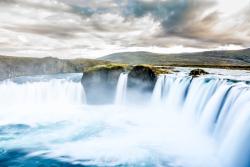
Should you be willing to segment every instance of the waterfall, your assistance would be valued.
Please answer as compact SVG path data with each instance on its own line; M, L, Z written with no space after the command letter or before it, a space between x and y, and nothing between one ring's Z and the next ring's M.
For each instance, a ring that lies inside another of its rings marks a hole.
M33 77L24 77L0 82L0 148L2 160L0 166L10 166L14 164L20 165L26 162L29 166L45 160L45 164L52 159L61 162L86 166L143 166L224 167L250 167L250 146L249 142L250 138L250 87L246 81L231 81L216 75L209 75L193 78L187 75L169 74L159 76L151 96L149 103L125 103L127 87L128 74L121 73L117 83L114 104L104 105L91 105L85 103L85 91L80 82L82 75L72 75ZM12 150L21 150L29 155L19 158L24 154L16 153L17 157L4 162L4 158L9 159ZM134 98L139 101L144 99Z
M125 102L126 94L127 85L128 75L127 73L121 73L119 77L116 90L115 103L117 105L123 104Z
M235 115L238 111L230 112L233 110L239 110L243 104L249 104L250 92L250 86L246 84L241 82L237 83L231 83L226 81L226 80L213 77L201 77L197 78L185 77L180 77L169 75L160 75L155 85L154 90L152 94L152 103L158 103L158 105L167 106L170 111L177 112L181 112L187 115L200 122L204 129L215 131L218 135L218 128L222 129L224 123L226 123L228 118L226 117L234 117L232 119L236 117ZM230 116L231 112L235 116ZM160 104L158 102L164 102Z
M157 105L161 105L161 108L166 108L166 111L179 112L183 115L195 121L203 133L214 139L218 143L220 150L218 156L224 161L224 165L228 167L233 167L238 166L245 167L250 165L249 155L250 151L250 146L249 142L250 136L250 128L249 124L250 118L250 109L246 106L250 106L250 86L243 82L233 83L226 80L211 76L195 78L187 77L180 77L168 75L162 75L158 77L152 96L152 102L155 104L160 101L165 101L165 103L157 103Z
M76 82L72 79L52 79L36 81L28 80L29 79L24 77L16 81L7 80L2 82L0 85L0 97L1 105L11 106L12 105L31 105L29 104L38 105L44 105L66 104L70 105L75 104L82 104L86 103L85 100L85 92L80 82ZM27 81L24 83L20 82L23 80Z
M152 103L155 104L160 103L161 101L163 88L165 76L164 75L160 75L157 80L156 85L155 83L155 87L152 94Z

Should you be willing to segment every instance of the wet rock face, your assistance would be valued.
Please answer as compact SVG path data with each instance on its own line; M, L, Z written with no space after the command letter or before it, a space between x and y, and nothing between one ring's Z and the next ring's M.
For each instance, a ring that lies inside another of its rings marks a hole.
M197 77L201 75L205 75L209 73L202 69L195 69L190 71L189 75L193 77Z
M86 71L83 73L82 82L83 85L86 93L87 103L90 104L109 104L113 102L115 95L117 82L121 73L125 71L123 67L116 66L114 67L103 67Z
M147 102L151 96L151 94L153 90L157 79L157 75L155 73L150 67L144 66L136 66L129 72L128 79L128 83L127 87L128 89L128 93L127 93L129 101L133 102L133 101L138 103L138 101L143 101Z
M94 67L90 70L86 70L83 74L82 83L84 87L86 93L87 103L90 104L110 104L114 102L118 80L121 73L126 71L127 67L119 66L103 66L101 67ZM134 102L138 103L139 101L147 102L147 99L150 99L153 90L157 79L157 76L155 72L151 67L143 66L134 66L129 72L128 76L127 89L126 97L128 102Z
M136 89L145 92L149 92L153 91L155 83L157 79L157 77L153 70L149 67L143 66L136 66L129 72L128 79L128 88L131 89Z

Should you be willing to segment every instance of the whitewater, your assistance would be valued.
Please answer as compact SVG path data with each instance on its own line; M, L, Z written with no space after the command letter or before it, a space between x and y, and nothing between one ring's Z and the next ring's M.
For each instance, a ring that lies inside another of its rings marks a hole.
M41 76L20 77L0 82L0 166L120 166L149 167L153 166L176 167L248 167L250 163L250 123L250 91L249 80L237 80L218 75L209 75L193 78L184 73L168 74L158 76L152 95L148 103L129 103L126 97L128 75L123 72L117 82L116 93L113 104L101 105L87 105L85 92L81 82L82 74L69 74Z

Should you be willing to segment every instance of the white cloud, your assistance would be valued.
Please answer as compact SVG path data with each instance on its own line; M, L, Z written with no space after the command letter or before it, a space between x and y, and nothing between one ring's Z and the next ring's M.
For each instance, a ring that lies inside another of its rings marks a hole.
M162 53L172 53L189 52L219 49L233 49L247 47L250 45L250 28L248 10L243 6L248 4L249 0L243 0L245 5L237 5L234 0L221 0L211 3L210 0L142 0L128 0L124 1L118 0L102 0L102 2L94 0L63 0L59 1L51 0L13 0L5 1L1 0L0 5L1 14L0 17L0 54L4 55L23 56L34 56L38 57L51 56L64 58L85 57L93 58L105 55L110 53L124 51L136 51L140 50ZM237 8L234 13L230 11L233 6ZM227 7L223 10L222 6L227 3Z

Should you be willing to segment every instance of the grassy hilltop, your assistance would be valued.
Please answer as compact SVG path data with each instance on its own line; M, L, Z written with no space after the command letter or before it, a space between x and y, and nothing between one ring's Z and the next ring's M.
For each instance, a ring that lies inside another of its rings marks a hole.
M130 65L143 64L162 66L172 66L195 67L225 68L236 69L243 69L250 70L250 49L244 49L246 50L230 51L214 51L195 53L171 54L159 54L147 52L129 52L117 53L102 57L98 59L61 59L49 57L42 58L20 57L0 56L0 80L1 80L18 76L33 75L53 74L64 73L75 73L82 72L85 70L94 69L91 67L100 66L117 66L129 64Z
M172 66L195 67L204 67L219 68L242 69L250 69L250 49L243 49L245 50L231 51L211 51L195 53L170 54L160 54L148 52L128 52L116 53L106 56L99 58L99 60L111 61L116 62L132 64L146 64L161 65Z

